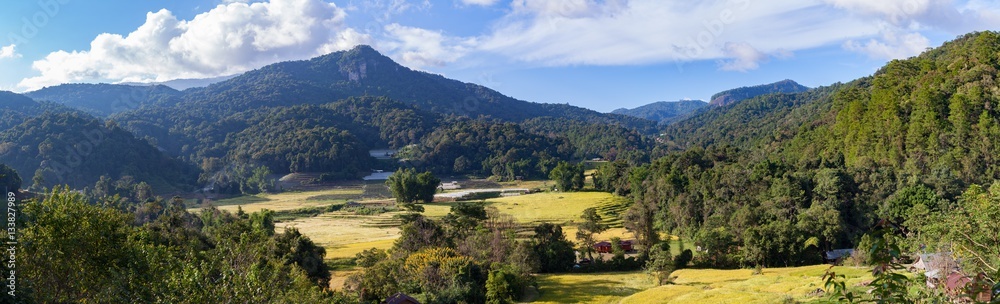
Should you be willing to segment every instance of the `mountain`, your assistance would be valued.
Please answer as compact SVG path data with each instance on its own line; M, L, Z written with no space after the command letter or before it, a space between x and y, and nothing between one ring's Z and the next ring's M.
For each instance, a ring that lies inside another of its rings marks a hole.
M709 105L716 106L723 106L739 102L740 101L762 95L776 93L796 93L806 91L810 89L791 80L786 79L775 83L732 89L717 93L712 96Z
M215 83L231 79L239 75L231 75L208 78L178 79L160 82L140 83L142 82L131 82L119 83L123 85L140 86L150 86L163 85L181 91L193 88L205 87Z
M662 101L645 105L632 109L621 108L613 111L611 113L631 116L659 122L665 124L681 119L688 114L693 112L708 105L706 102L699 100L683 100L670 102Z
M161 85L145 86L139 86L108 84L66 84L44 88L24 94L34 99L48 101L60 104L98 116L105 116L137 108L141 106L181 96L180 92L169 87Z
M919 177L942 194L954 195L957 190L974 183L987 183L1000 178L1000 160L993 151L1000 148L1000 111L994 106L1000 98L995 81L1000 75L1000 35L992 31L968 34L910 59L892 61L871 76L850 82L793 94L764 95L726 106L715 107L669 127L663 140L676 149L728 145L766 155L777 155L806 164L822 160L859 170L885 168L900 178L908 176Z
M484 116L514 122L540 116L565 117L580 120L620 123L635 128L651 131L655 124L651 122L620 115L611 115L568 105L534 103L515 99L483 86L449 79L439 75L412 70L400 65L368 46L362 45L347 51L340 51L308 60L276 63L206 87L185 91L184 106L199 105L225 112L235 112L260 107L283 106L301 104L321 104L354 96L383 96L412 105L426 111L472 117Z
M19 124L32 117L47 111L54 112L69 112L74 110L67 107L48 102L39 102L21 94L5 91L0 91L0 121L0 132L11 128Z

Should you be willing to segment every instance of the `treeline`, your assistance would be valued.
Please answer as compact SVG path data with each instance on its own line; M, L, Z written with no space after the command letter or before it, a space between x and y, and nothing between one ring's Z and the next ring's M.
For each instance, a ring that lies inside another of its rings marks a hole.
M502 180L513 180L519 177L529 178L546 176L559 160L567 160L572 156L573 148L564 138L555 138L538 135L526 131L520 126L513 123L504 123L456 118L445 123L422 140L415 153L421 162L418 166L426 167L438 173L479 174L496 177Z
M272 213L265 211L252 214L232 214L211 208L190 214L178 198L171 201L152 200L148 203L156 207L133 213L123 212L111 207L101 207L106 201L91 202L82 194L60 188L32 201L19 202L23 212L18 218L18 235L16 298L4 292L3 299L7 303L96 302L121 303L212 303L308 303L331 302L343 297L327 291L330 272L323 263L325 250L293 229L275 234Z
M523 128L533 133L555 138L564 137L572 146L574 150L573 157L577 159L585 159L600 158L610 160L623 159L635 164L648 162L651 157L661 156L663 154L654 140L650 137L643 134L638 130L624 127L619 125L603 123L591 123L561 118L545 117L528 119L522 123Z

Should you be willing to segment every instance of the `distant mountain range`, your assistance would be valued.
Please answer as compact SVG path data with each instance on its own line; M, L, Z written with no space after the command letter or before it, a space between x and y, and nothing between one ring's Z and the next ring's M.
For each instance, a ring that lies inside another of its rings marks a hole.
M626 115L656 121L662 124L667 124L682 119L694 111L709 105L705 102L700 100L683 100L670 102L664 101L657 102L630 109L622 108L614 110L610 113Z
M119 83L123 85L142 86L149 86L162 85L170 87L176 90L186 90L192 88L205 87L212 84L231 79L240 75L235 73L235 75L231 75L207 78L178 79L161 82L142 83L134 82Z
M54 102L98 116L107 116L112 114L135 109L141 106L159 101L181 96L181 92L165 85L139 86L108 84L66 84L44 88L23 94L28 97L37 100Z
M726 106L744 100L756 97L762 95L777 93L794 93L805 92L811 88L799 84L794 81L786 79L775 83L753 86L736 88L717 93L712 96L709 104L713 106Z

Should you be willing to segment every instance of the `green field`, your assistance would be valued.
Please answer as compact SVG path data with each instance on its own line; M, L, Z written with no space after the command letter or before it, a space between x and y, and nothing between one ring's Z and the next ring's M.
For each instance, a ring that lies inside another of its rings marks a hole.
M263 194L248 196L242 196L233 198L217 200L209 203L219 209L234 212L240 207L246 212L250 213L266 209L274 211L291 210L309 207L327 206L332 204L343 203L350 200L356 200L362 196L363 190L359 188L334 189L317 191L297 192L287 192L275 194ZM196 209L206 206L191 206Z
M779 268L766 268L761 275L753 275L753 271L748 269L730 270L700 269L683 269L673 273L677 278L674 285L660 286L636 293L622 300L621 303L786 303L820 301L827 299L818 290L823 290L822 276L829 267L827 264L801 267ZM846 275L848 286L855 286L871 277L868 269L849 267L836 267L835 272Z
M539 287L538 296L532 303L617 303L622 299L630 295L646 290L655 286L655 278L643 272L617 272L613 273L561 274L542 275L536 276Z
M823 288L822 277L829 265L814 265L801 267L779 268L766 268L761 275L753 275L753 270L746 269L730 270L700 269L683 269L673 273L677 278L674 285L655 286L654 278L645 272L634 272L538 275L537 278L539 287L538 296L532 303L738 303L742 304L763 303L823 302L827 297L815 291ZM847 275L847 286L855 286L871 278L868 269L848 267L835 267L836 273Z

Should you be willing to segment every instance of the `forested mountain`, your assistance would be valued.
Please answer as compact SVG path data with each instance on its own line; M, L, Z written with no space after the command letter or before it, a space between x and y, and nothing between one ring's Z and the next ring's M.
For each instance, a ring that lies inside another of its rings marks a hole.
M118 85L107 84L66 84L44 88L34 91L23 94L34 99L48 101L74 108L98 116L105 116L137 108L144 105L161 101L168 102L173 98L182 94L178 91L164 85L144 86Z
M0 120L0 131L6 130L19 124L29 117L39 114L43 111L43 105L25 96L7 91L0 91L0 117L4 118Z
M0 133L0 162L8 165L25 177L25 187L40 181L39 187L66 184L78 189L91 186L103 175L116 179L125 176L131 176L138 180L145 181L161 191L169 191L177 189L190 190L196 182L197 174L196 168L170 158L151 146L111 122L106 123L88 115L77 112L44 112Z
M412 70L398 64L369 47L362 45L347 51L340 51L308 60L276 63L210 86L185 91L184 107L201 106L225 113L239 112L264 106L284 106L300 104L321 104L353 96L383 96L415 106L425 111L474 117L485 116L508 121L518 121L539 116L565 117L582 120L621 123L638 128L652 128L653 122L616 115L609 115L586 109L567 105L541 104L514 99L488 88L479 85L452 80L439 75Z
M712 96L709 104L713 106L723 106L739 102L740 101L762 95L777 93L796 93L806 91L810 89L791 80L786 79L775 83L732 89L717 93Z
M692 238L707 251L699 260L709 266L796 265L817 262L818 252L834 248L854 248L880 218L889 219L906 232L907 242L899 244L906 252L948 250L947 228L934 226L935 220L971 210L955 210L956 203L972 199L958 196L966 189L974 189L1000 179L1000 161L993 152L1000 148L1000 114L994 105L1000 100L1000 90L996 89L1000 66L1000 35L994 32L971 33L911 59L892 61L871 77L797 94L772 94L705 111L666 130L673 147L683 149L639 168L616 164L599 169L594 182L605 190L631 195L635 201L628 214L634 229L657 226Z
M746 149L759 147L773 141L790 138L801 124L819 120L823 114L828 112L833 93L844 85L835 84L828 87L823 87L797 94L770 94L753 98L737 103L724 106L706 108L688 118L670 125L664 129L662 138L671 149L684 149L692 147L705 147L716 143L732 145Z
M662 124L668 124L672 122L678 121L684 118L689 114L709 104L700 100L682 100L670 102L662 101L645 105L631 109L622 108L612 111L612 113L626 115L656 121Z

